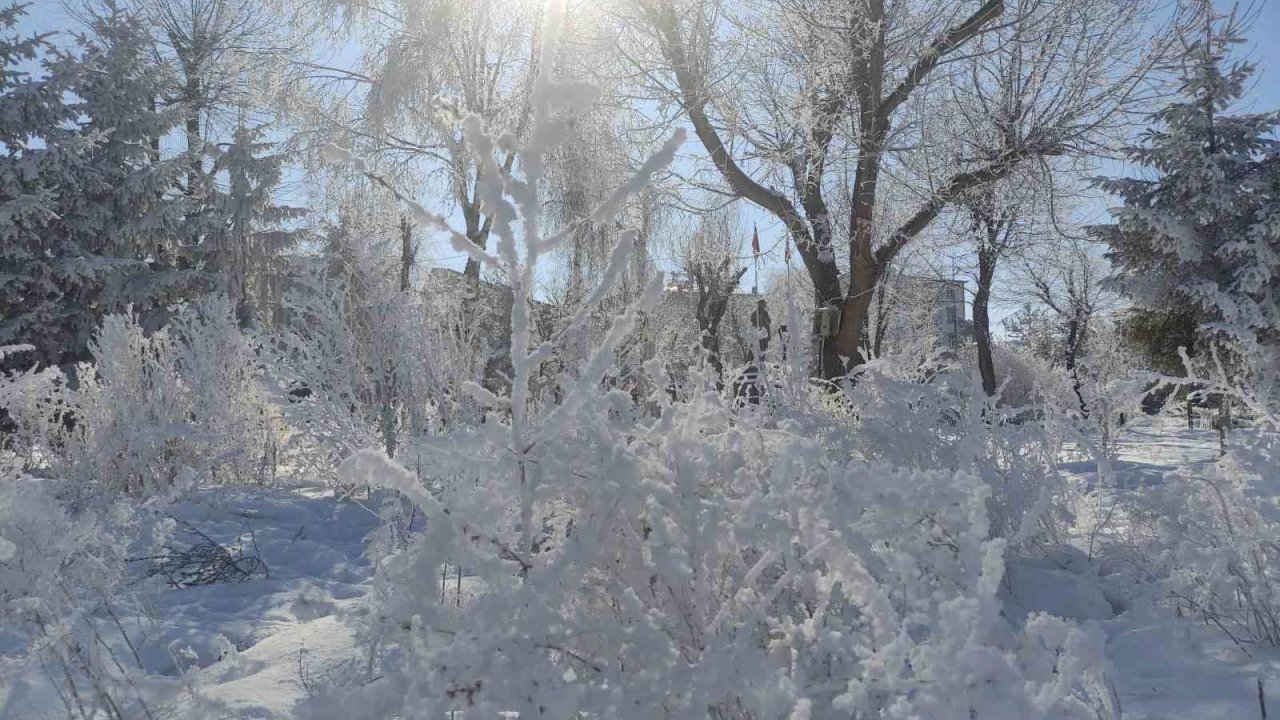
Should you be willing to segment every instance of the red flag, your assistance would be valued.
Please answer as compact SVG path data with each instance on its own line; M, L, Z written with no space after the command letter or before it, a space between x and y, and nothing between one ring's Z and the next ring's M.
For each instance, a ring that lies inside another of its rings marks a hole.
M758 227L753 223L753 231L752 248L753 254L757 256L761 254L760 243L759 245Z
M785 240L785 244L784 257L785 262L789 264L792 258L792 248L789 239L788 235Z

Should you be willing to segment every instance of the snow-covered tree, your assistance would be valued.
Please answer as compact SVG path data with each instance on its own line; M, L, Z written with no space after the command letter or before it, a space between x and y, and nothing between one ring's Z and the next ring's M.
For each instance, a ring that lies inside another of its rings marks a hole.
M678 250L681 268L696 294L696 303L693 308L699 334L699 341L708 361L718 377L723 374L724 362L722 355L722 325L741 280L748 268L738 257L742 227L735 208L729 207L705 215L697 219L696 226Z
M307 16L293 28L307 38L334 33L331 17L342 15L346 21L337 28L339 43L356 41L359 54L354 68L337 67L321 58L299 64L301 82L286 100L304 124L306 136L319 135L317 146L342 136L345 144L360 151L368 168L406 194L430 187L461 213L466 234L477 247L487 248L495 220L481 212L478 190L487 160L466 142L455 121L459 115L475 115L517 137L527 128L531 110L527 100L538 48L536 10L527 3L504 0L385 0L354 4L341 0L309 0ZM516 156L498 147L497 167L510 171ZM464 271L474 286L479 280L481 266L469 258Z
M1088 353L1094 321L1106 307L1110 297L1102 286L1104 270L1100 258L1090 252L1090 248L1078 241L1068 241L1061 246L1039 254L1024 265L1026 285L1025 293L1043 308L1052 320L1051 331L1058 337L1052 362L1063 369L1071 379L1080 414L1086 418L1090 411L1081 389L1080 360Z
M14 144L5 143L11 158L28 171L13 187L44 182L43 211L36 215L27 201L16 227L26 230L6 247L14 267L7 275L18 279L5 313L3 342L26 341L38 348L29 359L46 363L67 363L85 359L89 339L102 315L132 306L144 314L202 289L204 277L185 263L183 241L187 204L173 189L183 170L182 159L162 157L159 141L179 124L180 114L156 107L156 98L165 81L165 70L151 59L149 41L132 16L111 6L111 12L95 18L93 35L79 36L74 52L62 53L46 63L52 85L33 86L12 94L26 102L52 94L67 103L54 117L16 113L10 117L38 120L41 125L16 134ZM47 158L62 158L60 165L43 169ZM34 150L33 138L45 146Z
M1280 593L1276 480L1280 459L1276 452L1280 412L1276 391L1280 335L1280 147L1280 112L1237 112L1255 67L1233 59L1231 49L1241 41L1242 19L1233 11L1222 15L1206 0L1189 4L1189 20L1182 28L1183 55L1173 69L1180 83L1180 95L1153 116L1153 126L1129 152L1129 160L1151 170L1154 177L1105 180L1099 183L1124 201L1113 213L1117 221L1094 232L1110 245L1116 286L1135 303L1134 320L1150 356L1161 361L1179 344L1181 368L1170 368L1188 376L1181 382L1219 406L1220 457L1217 462L1172 471L1146 511L1153 524L1148 555L1176 606L1201 618L1240 644L1280 645ZM1231 405L1245 408L1253 423L1230 448L1225 441Z
M290 221L301 219L306 210L280 204L275 201L275 194L282 179L284 156L275 150L276 144L265 139L265 126L250 127L242 123L236 127L231 143L214 149L212 175L226 187L215 185L207 201L212 209L209 216L212 224L203 242L203 250L212 271L224 286L240 317L246 318L254 304L262 320L270 322L275 304L273 292L279 284L283 253L293 248L303 237L303 231L289 226Z
M17 37L12 33L26 6L12 5L0 12L0 92L0 209L0 346L36 340L36 331L46 332L64 326L64 313L73 311L60 303L69 274L64 258L72 248L50 231L59 213L62 187L73 180L72 172L91 143L69 127L76 113L63 99L72 79L61 65L49 69L46 37ZM60 361L65 339L56 337L40 341L39 354L30 358L8 357L8 362ZM47 76L36 78L20 68L20 64L44 60Z
M1234 15L1220 16L1208 2L1199 4L1197 22L1183 28L1184 55L1175 69L1180 83L1180 97L1151 116L1153 125L1128 152L1130 162L1151 169L1156 177L1101 180L1099 185L1120 197L1124 204L1114 210L1116 223L1094 229L1096 236L1110 245L1110 258L1116 268L1116 285L1143 312L1165 317L1174 309L1190 312L1209 338L1226 341L1245 353L1280 342L1280 308L1274 300L1280 288L1280 143L1276 136L1280 112L1233 112L1255 70L1251 63L1230 60L1229 51L1241 39Z
M786 227L811 279L818 305L838 304L842 312L838 336L822 345L821 370L830 377L844 373L844 358L858 358L868 307L886 267L954 202L971 190L1011 175L1021 164L1043 157L1088 152L1100 135L1123 119L1125 109L1138 99L1153 54L1135 32L1154 5L1146 2L943 2L909 3L777 2L737 6L702 0L648 0L636 3L637 45L661 58L642 65L648 91L658 93L687 118L716 172L733 192L773 215ZM958 104L976 113L984 103L1012 109L999 132L970 131L953 101L968 94L975 100ZM953 92L931 92L940 83L957 89Z

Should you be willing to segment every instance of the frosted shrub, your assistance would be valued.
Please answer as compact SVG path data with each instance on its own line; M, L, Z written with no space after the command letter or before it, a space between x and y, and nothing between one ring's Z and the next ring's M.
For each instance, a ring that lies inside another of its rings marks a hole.
M0 372L0 473L32 470L48 463L49 450L56 440L67 409L67 395L64 377L59 369L34 367L27 370ZM0 362L10 355L31 351L31 346L0 346Z
M1000 403L1011 408L1025 408L1030 409L1042 403L1046 394L1055 392L1057 388L1045 388L1045 379L1054 372L1049 363L1029 352L1023 349L1013 347L1005 343L995 343L992 347L993 360L998 373Z
M1192 382L1202 392L1224 396L1252 417L1252 427L1232 431L1220 457L1214 463L1186 466L1167 475L1162 489L1144 509L1147 557L1155 561L1155 572L1162 576L1175 606L1219 629L1238 643L1259 643L1280 647L1280 464L1280 400L1276 392L1278 366L1270 353L1261 351L1236 358L1240 361L1229 371L1215 348L1208 362L1193 363L1184 356Z
M151 681L144 688L141 664L129 650L129 640L115 618L111 601L126 580L125 560L131 553L123 538L150 535L139 531L139 513L125 503L70 513L57 498L57 483L24 476L0 476L0 615L4 631L25 638L24 665L41 670L55 689L69 719L110 718L114 720L151 716L148 706L162 683ZM21 681L10 689L16 699L23 695Z
M294 396L282 406L292 433L285 447L304 473L320 472L325 478L337 462L358 448L381 444L377 431L378 414L371 380L369 363L359 355L360 340L354 331L345 291L337 281L315 278L285 295L290 318L266 341L273 375L286 391L304 391L304 397Z
M66 439L56 468L60 475L83 482L82 492L93 496L142 495L170 491L176 483L193 481L196 452L189 422L190 410L178 373L167 330L146 335L134 315L108 315L89 345L96 363L78 368L78 387L74 396L76 422Z
M79 594L110 586L120 572L123 550L112 543L96 543L99 529L92 520L76 521L67 514L43 482L27 477L14 475L4 477L0 483L0 537L6 537L5 552L0 552L0 617L34 635L43 635L50 629L47 623L56 623L77 604Z
M207 482L224 483L264 482L272 476L276 441L261 381L261 364L254 347L239 327L232 307L226 296L216 295L179 306L167 329L170 351L174 353L176 369L190 409L189 422L209 450Z
M126 557L150 554L165 533L163 524L141 527L149 511L139 510L133 499L114 501L134 483L139 489L168 459L155 457L159 450L136 438L129 443L128 419L138 419L135 406L148 396L108 395L91 369L81 369L81 390L70 391L57 368L13 373L0 378L0 402L12 423L0 461L0 632L6 637L10 698L21 708L25 683L37 670L56 692L69 719L151 717L148 707L161 683L143 679L144 673L112 608L126 582ZM102 332L96 348L107 361L102 370L135 391L151 392L160 376L148 380L147 374L162 368L150 354L158 348L138 333L132 318L118 317ZM98 439L85 427L88 421L105 421L103 431L124 438L117 444L90 445ZM26 471L38 470L43 474L67 472L67 479L35 478ZM118 402L121 408L113 415L95 403Z
M169 492L194 483L263 480L266 476L265 458L271 441L265 408L256 385L256 364L252 351L235 326L227 301L218 299L178 307L170 326L147 335L133 314L107 316L90 345L96 364L79 367L79 386L72 396L76 423L66 434L54 468L59 475L83 483L83 492L108 498L121 494L140 496Z
M353 477L399 488L420 503L428 518L426 534L384 566L377 620L369 631L383 652L382 681L340 691L348 700L320 717L438 717L453 709L471 708L481 716L504 710L567 716L578 710L605 717L651 717L660 696L663 716L763 718L808 711L811 717L1107 717L1100 632L1038 617L1020 631L1003 620L996 592L1003 576L1004 541L988 539L985 486L972 475L830 461L814 443L783 430L769 430L737 423L728 407L710 392L663 408L663 417L648 424L609 416L630 404L615 391L586 402L576 421L548 438L535 458L540 487L528 517L534 530L524 542L516 464L492 432L452 437L431 460L451 481L429 494L413 475L370 453L354 457L344 469ZM451 584L442 601L437 579L458 564L469 570L464 596L456 598Z
M1207 468L1184 468L1169 474L1154 512L1160 513L1154 524L1154 558L1166 574L1166 585L1173 603L1182 612L1216 627L1238 643L1280 646L1280 513L1276 508L1274 478L1278 468L1267 447L1264 455L1246 459L1243 452L1233 452Z
M293 433L289 446L293 457L311 477L331 478L338 463L357 449L375 445L394 456L417 437L474 413L474 402L458 391L463 380L480 380L467 340L449 331L456 317L440 307L427 307L415 293L393 289L360 246L354 246L343 277L310 277L286 297L290 319L266 341L274 377L287 389L307 391L305 397L293 397L283 406Z
M904 367L890 360L872 362L860 371L857 382L849 396L859 415L854 446L863 458L923 470L963 470L980 479L989 489L991 533L1016 545L1035 540L1059 541L1062 521L1053 511L1065 488L1056 467L1064 434L1044 414L1045 406L1009 407L984 394L979 377L968 369L942 364Z
M422 476L369 449L343 462L343 478L399 491L426 515L425 530L380 565L376 590L360 624L369 649L369 674L319 693L303 710L314 718L441 718L456 710L475 718L513 711L522 717L679 718L1083 718L1115 717L1104 686L1101 632L1038 616L1019 629L1003 619L996 592L1003 577L1006 541L992 534L987 517L991 488L972 472L854 459L800 433L782 414L739 412L715 391L693 389L687 401L671 399L658 361L644 367L655 389L642 403L602 382L615 360L617 348L659 296L662 277L615 319L600 343L553 394L531 392L537 372L562 336L536 346L530 341L529 296L538 260L568 234L542 235L536 189L544 152L569 137L563 114L591 100L590 90L550 81L561 6L551 6L530 142L520 150L522 177L510 176L485 159L484 211L495 216L496 255L456 241L476 259L506 272L513 290L510 393L499 396L472 383L467 391L489 410L484 423L423 442ZM592 218L608 219L621 200L671 159L682 138L677 134ZM602 283L567 324L568 331L588 315L628 261L629 237L623 237ZM495 143L472 118L465 125L468 143L487 159ZM443 588L440 578L466 575Z

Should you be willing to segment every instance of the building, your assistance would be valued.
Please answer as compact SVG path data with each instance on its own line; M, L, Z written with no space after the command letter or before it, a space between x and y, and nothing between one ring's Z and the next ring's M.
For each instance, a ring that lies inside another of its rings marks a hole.
M968 312L965 281L929 276L899 274L886 277L873 302L868 330L874 355L906 352L925 353L941 350L956 351L972 338L973 328Z
M913 281L933 289L932 300L934 307L934 321L940 344L955 350L972 338L973 328L971 320L966 317L966 283L962 280L953 280L930 278L913 278Z

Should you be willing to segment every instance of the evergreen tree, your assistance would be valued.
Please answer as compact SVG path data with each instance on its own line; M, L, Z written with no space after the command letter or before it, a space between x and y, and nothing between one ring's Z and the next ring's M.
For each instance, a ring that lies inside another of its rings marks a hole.
M26 6L12 5L0 11L0 346L33 342L41 329L59 327L62 308L62 288L71 272L63 261L72 248L49 230L60 216L60 201L76 176L89 142L71 127L76 112L63 101L71 80L65 71L69 68L48 65L50 49L46 36L18 37L12 33ZM44 359L56 353L56 341L41 343L45 358L33 358L31 353L10 354L3 359L6 366L29 364L33 359ZM46 72L38 78L19 68L24 64L40 64Z
M1127 178L1101 181L1099 185L1122 198L1123 206L1114 211L1117 223L1093 229L1098 238L1108 243L1119 289L1135 302L1137 318L1130 321L1131 326L1148 330L1137 337L1157 355L1168 359L1167 339L1153 336L1169 332L1186 338L1189 327L1199 326L1199 338L1225 342L1241 354L1280 341L1280 306L1275 299L1280 286L1280 147L1275 136L1280 113L1230 113L1232 106L1240 99L1255 68L1248 63L1230 61L1229 48L1242 40L1235 15L1215 15L1208 1L1200 7L1193 39L1189 36L1177 70L1181 97L1153 115L1153 126L1127 154L1131 162L1156 171L1155 179Z
M263 313L276 304L275 296L281 269L281 254L295 245L301 239L301 231L288 228L288 222L303 217L305 210L274 203L274 194L282 179L283 156L275 151L275 144L264 139L264 127L247 127L242 122L236 129L231 144L215 150L213 173L218 178L225 177L225 188L214 187L210 204L211 228L204 241L206 255L210 268L216 272L242 320L247 319L250 307L256 304Z
M1119 325L1120 334L1128 348L1144 361L1150 369L1171 376L1180 376L1185 370L1180 352L1185 349L1189 354L1195 354L1200 336L1200 315L1195 309L1185 306L1166 310L1146 308L1133 308L1121 317Z
M173 109L158 108L156 99L166 71L149 56L149 40L133 17L108 5L109 12L95 18L91 36L78 36L75 51L55 53L45 59L46 79L5 88L4 104L28 102L33 94L42 93L50 106L26 132L26 142L8 140L20 127L6 132L7 161L16 169L6 173L5 198L30 209L33 195L42 198L39 215L3 231L12 237L3 256L6 284L0 303L5 322L0 327L0 343L27 343L37 348L23 359L55 365L87 360L89 338L103 315L132 306L145 318L207 286L207 277L182 261L186 198L176 189L185 167L181 158L162 158L159 143L182 119Z
M1025 301L1020 309L1004 319L1003 326L1007 335L1014 344L1034 356L1046 361L1055 362L1061 359L1060 349L1063 334L1051 317L1048 309Z
M183 157L161 157L160 140L174 131L183 120L180 107L158 107L158 94L168 81L168 69L150 57L151 40L136 17L107 4L108 13L94 19L90 34L77 37L80 55L64 57L62 61L77 69L74 91L81 132L97 139L84 169L83 194L66 198L64 230L85 250L107 256L148 260L153 268L178 265L185 231L186 198L175 192L186 170Z

